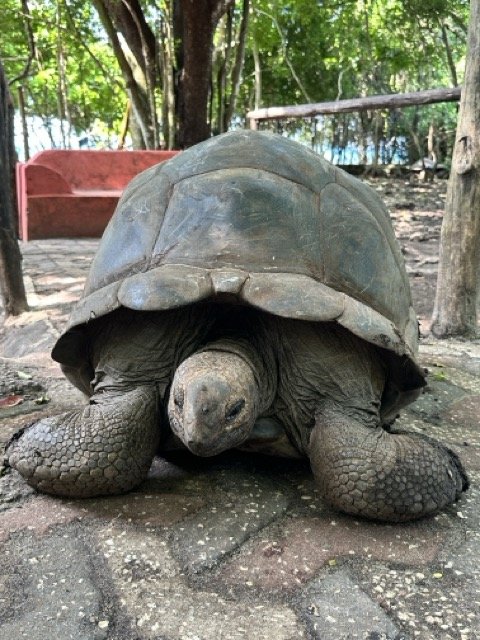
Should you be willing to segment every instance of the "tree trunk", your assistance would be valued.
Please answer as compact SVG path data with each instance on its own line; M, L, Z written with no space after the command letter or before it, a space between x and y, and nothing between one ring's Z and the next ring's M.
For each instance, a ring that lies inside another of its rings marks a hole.
M143 148L150 149L155 148L156 137L155 130L155 117L153 113L148 88L153 85L154 80L147 80L146 74L151 72L150 66L147 68L143 59L145 47L148 51L148 56L155 58L155 48L143 16L139 17L141 10L137 2L132 1L129 7L137 8L136 21L132 16L127 6L122 3L114 2L107 0L93 0L93 4L108 35L125 82L128 97L131 101L133 114L131 132L135 148ZM131 55L128 57L117 34L120 29ZM136 78L143 78L140 83Z
M29 139L27 121L25 106L24 94L24 90L23 86L18 86L18 104L22 126L23 139L24 159L25 163L29 160L30 156L29 143Z
M450 45L448 38L447 28L443 22L440 25L442 37L442 41L444 45L446 54L447 62L450 73L453 86L458 86L458 80L457 75L456 68Z
M13 177L15 162L13 127L13 105L2 65L0 61L0 286L5 313L9 315L17 315L28 309L21 268L21 256L16 237L14 220Z
M174 149L176 145L175 100L175 84L174 80L175 48L173 20L173 13L172 0L165 5L163 18L160 24L161 47L159 53L159 64L161 71L163 89L162 112L162 124L164 144L166 149Z
M438 280L431 330L438 338L450 335L475 335L477 331L477 303L479 290L480 262L480 154L479 150L480 132L480 0L471 0L471 6L468 36L465 77L461 99L451 173L448 186L445 214L442 227Z
M233 22L233 12L231 7L225 17L224 24L220 34L220 40L222 43L222 54L217 76L217 123L216 130L222 134L225 130L224 126L225 120L226 97L227 75L227 70L229 66L230 60L232 40Z
M179 54L179 59L183 60L178 86L177 108L179 127L178 140L180 148L186 148L204 140L210 136L210 124L207 119L211 76L213 37L218 21L231 5L234 0L178 0L178 7L181 13L176 24L181 25L181 50Z
M168 123L163 125L164 136L167 146L173 146L173 127L178 124L176 147L188 147L209 137L208 109L211 74L211 57L215 27L219 19L232 4L234 0L172 0L165 5L169 31L163 34L163 44L168 41L169 50L158 56L155 36L147 23L142 5L138 0L92 0L109 37L127 87L127 92L132 104L132 121L143 137L142 144L145 148L153 148L158 140L156 123L155 87L161 85L166 92L163 114L169 117ZM174 79L176 83L176 121L171 109L174 92ZM175 80L173 69L166 66L173 65L172 48L175 48ZM166 78L158 78L160 65L164 74L171 74ZM118 31L123 35L123 42L118 35ZM162 65L154 64L159 59Z
M224 117L223 130L227 131L234 114L237 98L240 88L241 79L245 56L246 39L248 28L248 23L250 8L250 0L243 0L242 16L240 26L234 66L232 70L231 91Z
M252 50L254 62L254 109L257 110L261 108L262 102L262 70L260 58L259 48L256 39L253 40Z
M183 32L182 36L183 54L183 68L180 79L179 88L181 95L179 99L179 121L181 125L179 133L179 139L180 147L185 148L193 145L209 137L210 129L207 120L207 113L210 77L211 71L211 51L213 39L214 27L212 16L212 5L217 4L209 0L181 0L181 6L183 17Z

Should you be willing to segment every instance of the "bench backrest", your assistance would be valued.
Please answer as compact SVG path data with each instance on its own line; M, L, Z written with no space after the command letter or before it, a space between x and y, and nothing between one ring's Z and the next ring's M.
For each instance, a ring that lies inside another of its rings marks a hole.
M37 153L26 163L27 167L34 165L45 167L59 174L72 190L123 190L129 181L140 172L158 163L173 157L179 151L126 151L92 150L48 150ZM27 193L35 195L31 190L28 184ZM36 181L32 183L31 187L34 191Z

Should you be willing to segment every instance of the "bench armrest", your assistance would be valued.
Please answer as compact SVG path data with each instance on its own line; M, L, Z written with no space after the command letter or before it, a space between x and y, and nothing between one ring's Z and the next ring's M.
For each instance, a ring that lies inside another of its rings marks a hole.
M67 194L72 193L70 186L59 173L45 166L33 164L24 164L22 168L24 174L23 185L19 185L21 188L26 189L26 195L31 196L54 194Z

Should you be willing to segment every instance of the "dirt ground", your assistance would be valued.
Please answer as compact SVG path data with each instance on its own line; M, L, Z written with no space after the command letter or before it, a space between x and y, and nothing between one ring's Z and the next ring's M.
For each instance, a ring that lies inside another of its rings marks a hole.
M418 315L422 334L427 334L433 308L437 275L440 235L447 188L447 180L437 179L430 183L421 182L416 179L400 178L371 178L366 181L378 192L390 212L397 237L401 245L410 281L415 309Z

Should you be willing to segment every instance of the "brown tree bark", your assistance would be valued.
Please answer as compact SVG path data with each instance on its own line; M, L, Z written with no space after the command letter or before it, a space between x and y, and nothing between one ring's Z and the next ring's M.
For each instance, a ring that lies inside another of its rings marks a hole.
M155 107L152 103L153 89L157 81L156 72L155 38L146 21L141 8L137 0L122 0L121 2L112 0L92 0L109 38L125 82L128 96L131 102L134 121L134 125L131 129L132 137L136 148L152 149L156 147L157 136ZM128 57L122 47L117 31L122 34L132 54Z
M184 124L180 128L178 135L178 143L181 148L189 147L209 137L210 132L207 120L207 115L211 62L211 52L214 28L212 17L213 6L217 4L214 0L180 0L182 15L182 29L183 68L179 79L178 116L179 122Z
M451 171L448 187L445 214L442 226L438 279L435 303L431 326L432 333L439 337L454 335L470 336L477 334L477 307L479 291L480 263L480 55L480 0L471 0L470 18L467 43L467 52L465 76L461 99Z
M172 70L164 68L166 63L173 62L171 49L165 55L157 55L158 44L146 20L139 0L92 0L107 32L123 75L132 105L132 128L134 123L142 136L142 147L155 148L158 137L154 87L161 86L168 91L166 98L170 101L163 113L169 113L166 141L169 147L173 148L172 131L174 119L171 113L172 84L169 77L165 80L159 77L161 66L164 74L169 73L173 76ZM177 133L176 148L188 147L209 137L211 128L208 119L208 102L210 88L213 38L217 21L235 0L172 0L168 7L168 19L172 21L175 50L175 72L177 87L175 98ZM121 44L117 32L122 34L131 53L128 57ZM145 82L138 82L139 71L143 76ZM168 33L169 46L171 46L171 37Z
M21 268L21 256L16 236L14 209L14 179L15 155L13 135L13 105L7 82L1 62L0 63L0 288L6 315L17 315L28 309Z
M160 48L158 54L160 70L161 71L163 95L162 104L162 119L163 141L165 149L174 149L176 144L175 93L175 82L174 78L175 70L175 47L174 24L174 13L173 0L169 0L164 7L164 14L160 22L159 30L160 34Z
M210 133L210 126L208 120L208 99L210 87L213 37L216 24L231 3L224 0L179 0L179 6L181 11L182 37L182 51L183 67L180 73L178 91L178 118L179 124L178 143L181 148L189 147L209 137Z
M250 9L250 0L243 0L242 15L239 32L238 41L236 48L235 64L232 70L231 91L225 113L223 130L227 131L234 114L237 98L240 88L241 78L244 64L246 43L246 39L247 35Z

